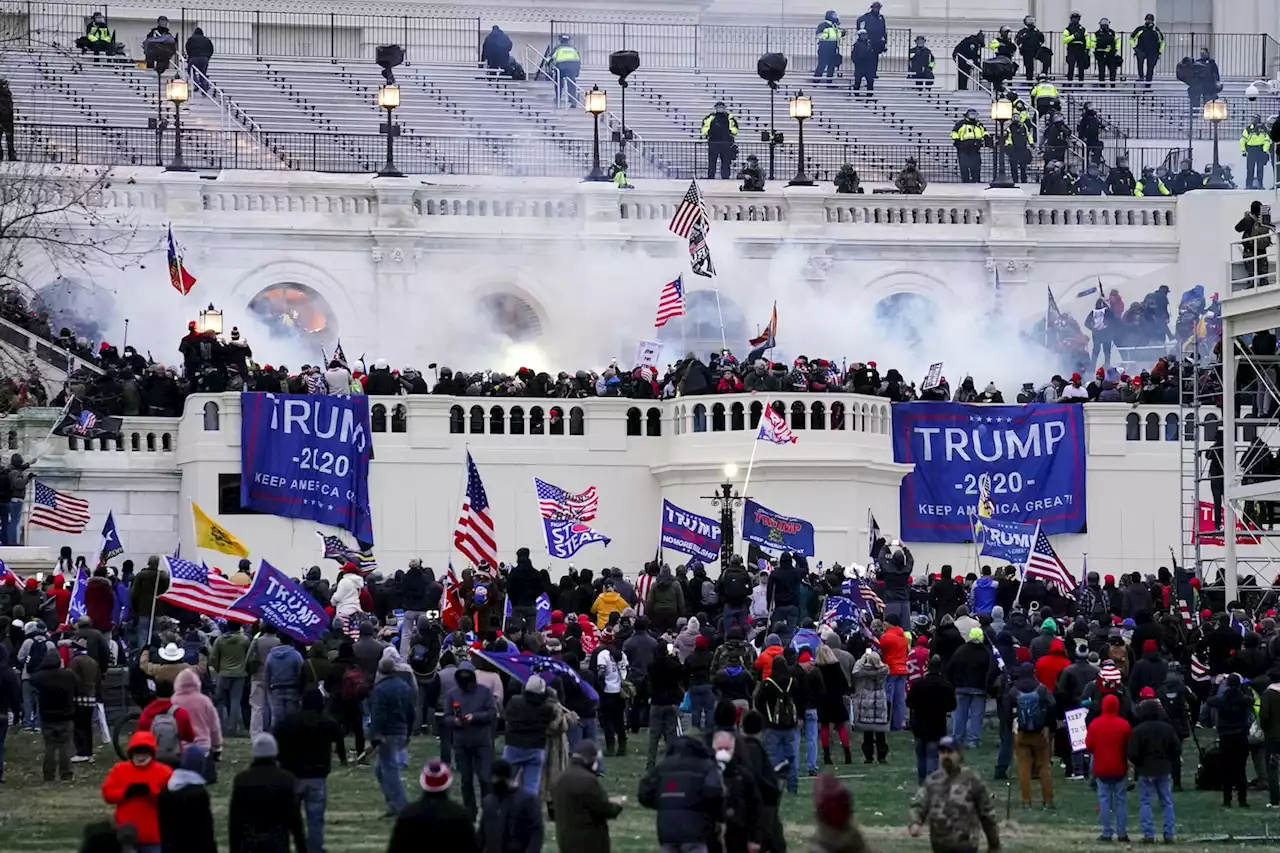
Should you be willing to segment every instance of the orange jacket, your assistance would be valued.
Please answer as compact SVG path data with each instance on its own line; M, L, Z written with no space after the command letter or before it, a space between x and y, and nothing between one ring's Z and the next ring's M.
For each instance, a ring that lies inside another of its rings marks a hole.
M890 625L884 631L879 639L882 661L888 667L890 675L907 675L908 641L902 627Z
M754 665L762 674L761 678L766 679L771 677L772 667L774 658L782 655L784 651L783 647L779 645L767 646L756 659Z
M142 769L135 766L128 760L116 763L105 778L101 788L103 799L109 804L115 805L114 820L117 825L132 825L136 828L139 844L159 845L161 841L158 819L158 796L165 787L173 772L171 768L154 759ZM142 748L149 748L154 755L156 744L155 737L148 732L136 732L129 740L129 752ZM145 785L149 794L127 794L128 790L132 785Z

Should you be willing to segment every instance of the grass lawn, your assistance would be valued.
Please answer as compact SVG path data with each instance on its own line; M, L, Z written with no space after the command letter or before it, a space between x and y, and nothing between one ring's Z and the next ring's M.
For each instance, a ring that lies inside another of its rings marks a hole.
M0 789L0 849L6 853L71 853L77 849L84 823L110 817L110 809L100 800L99 785L114 758L109 746L100 750L95 764L74 765L76 782L47 784L40 779L40 736L11 731L8 739L6 782ZM855 750L855 765L834 768L854 790L857 816L875 850L885 853L927 851L927 841L911 839L906 832L906 807L915 789L914 753L908 735L891 734L888 766L864 765ZM1015 790L1011 822L1005 819L1006 784L992 783L1001 823L1004 849L1012 851L1115 851L1116 845L1097 844L1096 804L1091 789L1083 782L1060 782L1057 812L1019 810ZM1219 794L1190 791L1175 795L1180 843L1177 849L1212 850L1258 849L1260 844L1217 840L1227 836L1272 836L1260 846L1280 849L1280 813L1263 809L1266 795L1254 794L1250 810L1221 810ZM384 851L391 824L380 817L384 807L370 767L338 769L330 776L327 847L328 851ZM630 757L608 760L605 784L611 793L628 795L628 806L613 828L613 848L620 853L650 853L657 848L653 815L635 804L636 785L645 761L634 753L634 747L648 741L635 738ZM784 819L791 850L801 849L812 828L811 782L802 776L800 796L784 799ZM248 763L248 741L233 740L224 753L219 783L212 788L217 825L224 827L231 778ZM411 766L405 775L410 798L417 796L416 770L435 750L435 740L420 738L411 742ZM984 747L969 754L967 759L989 777L994 750ZM1138 841L1136 790L1130 794L1129 836ZM554 851L554 828L549 828L545 850ZM423 851L432 847L424 838ZM1190 754L1186 765L1195 767ZM218 843L226 850L225 836Z

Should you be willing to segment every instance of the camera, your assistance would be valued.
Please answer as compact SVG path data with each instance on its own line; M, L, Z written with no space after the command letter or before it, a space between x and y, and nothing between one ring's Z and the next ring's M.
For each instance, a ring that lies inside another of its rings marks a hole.
M1246 98L1250 101L1256 101L1260 93L1260 90L1256 82L1248 85L1245 91Z

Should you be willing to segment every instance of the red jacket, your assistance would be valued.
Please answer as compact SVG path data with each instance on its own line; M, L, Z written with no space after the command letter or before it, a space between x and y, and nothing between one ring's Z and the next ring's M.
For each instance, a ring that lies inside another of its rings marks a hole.
M137 829L139 843L158 846L161 842L158 815L158 796L165 787L173 770L155 759L142 768L135 767L129 759L115 764L109 772L102 785L101 792L106 803L115 805L114 819L117 826L132 825ZM156 746L155 738L148 732L138 731L129 740L129 751L147 747L154 753ZM138 784L146 786L148 794L127 796L128 788Z
M1127 747L1133 731L1129 722L1119 715L1120 702L1115 695L1105 695L1102 701L1102 713L1087 728L1086 747L1093 757L1093 772L1096 777L1104 779L1126 778L1128 771Z
M152 722L154 718L167 712L172 704L171 700L166 698L156 698L143 709L136 727L137 732L150 732ZM196 734L189 715L184 708L177 707L173 715L178 727L179 739L184 749L187 744L195 741Z
M71 593L65 587L65 577L57 574L53 580L52 587L49 591L50 597L54 599L57 617L57 624L62 625L66 623L71 597ZM51 628L55 626L47 626Z
M98 577L90 578L85 588L85 598L86 614L93 623L94 628L108 634L113 628L113 615L115 607L115 592L108 578Z
M782 646L775 645L765 647L756 659L754 663L755 668L760 671L762 680L771 677L772 666L775 658L781 656L784 650Z
M913 683L926 674L930 656L927 642L924 638L920 638L908 657L907 668L908 690Z
M889 625L879 639L882 660L889 670L889 675L895 676L907 675L908 642L903 630L900 626Z
M1048 689L1051 693L1055 691L1058 677L1062 671L1069 666L1070 662L1066 655L1065 644L1061 638L1054 638L1051 643L1050 651L1035 664L1035 675L1038 681Z

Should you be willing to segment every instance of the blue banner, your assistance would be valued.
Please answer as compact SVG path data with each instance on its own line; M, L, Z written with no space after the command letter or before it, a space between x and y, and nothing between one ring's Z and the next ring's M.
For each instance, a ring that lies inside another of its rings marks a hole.
M707 562L717 561L720 556L722 532L720 521L683 510L664 498L660 539L662 548L677 551Z
M584 546L601 541L606 547L611 542L611 538L593 529L581 521L549 519L543 518L547 551L553 558L568 559Z
M89 573L86 567L82 566L79 571L71 598L69 603L66 624L75 625L78 620L87 614L85 597L87 584L89 580Z
M318 642L325 634L330 624L330 619L322 606L303 589L301 585L263 560L248 590L228 608L252 613L297 641L308 644Z
M925 402L892 405L894 462L913 465L915 470L904 478L900 489L901 539L916 542L964 542L971 538L970 518L983 502L986 516L1024 523L1040 523L1045 534L1080 533L1086 522L1086 481L1084 412L1080 405L1048 404L1005 406Z
M809 557L814 555L814 530L810 523L802 519L783 516L772 511L753 500L747 499L743 511L743 536L744 540L772 550L791 552Z
M374 542L367 480L372 449L368 397L355 396L242 393L241 476L241 505L245 508L281 516L310 519L346 529L367 546Z
M991 518L975 519L975 530L981 544L980 555L994 557L1019 567L1025 566L1035 539L1036 525Z
M599 694L593 686L582 678L577 669L557 658L519 652L504 652L473 650L470 655L486 661L495 667L523 684L534 674L539 674L546 681L550 681L557 677L571 678L589 699L599 702Z
M536 611L536 629L540 631L544 630L551 622L552 605L548 594L544 592L537 598L535 603Z
M99 565L104 564L118 556L122 555L124 551L113 516L113 512L109 511L102 530L102 540Z

